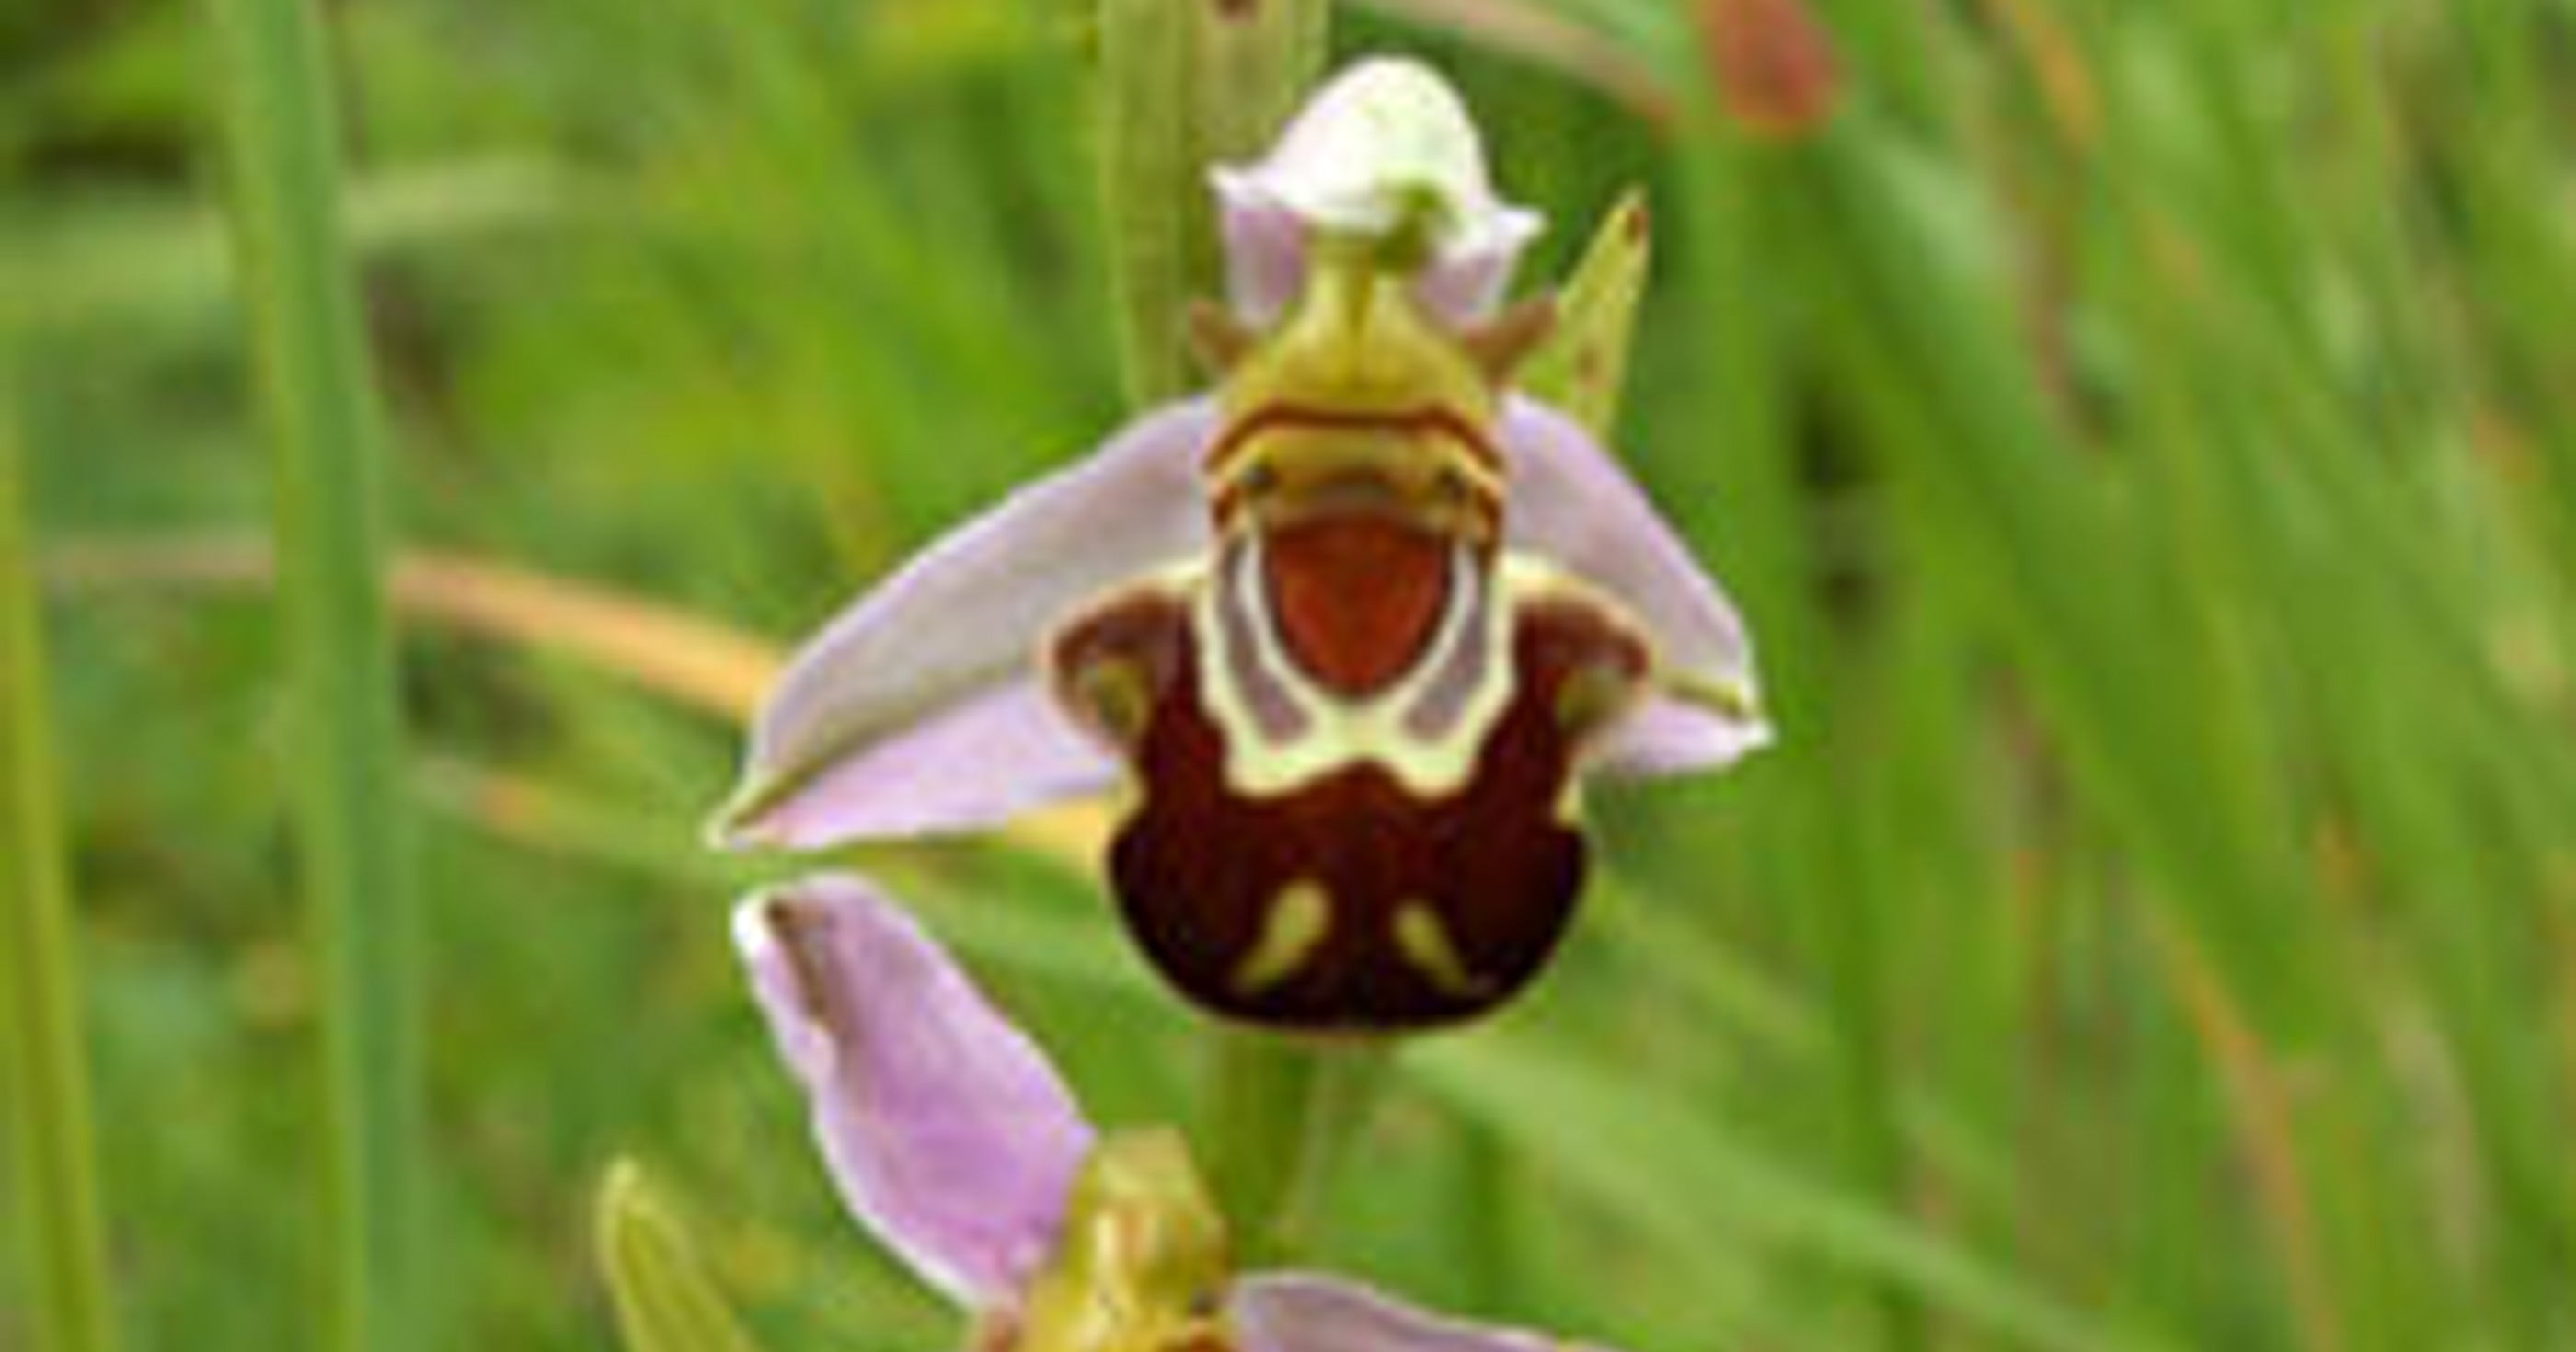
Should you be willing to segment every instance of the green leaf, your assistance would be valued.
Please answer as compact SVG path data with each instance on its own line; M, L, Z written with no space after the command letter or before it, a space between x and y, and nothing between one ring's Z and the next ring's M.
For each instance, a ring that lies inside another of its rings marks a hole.
M291 769L310 939L323 988L319 1022L327 1088L325 1148L314 1153L327 1217L331 1278L323 1321L330 1345L371 1352L437 1345L417 1238L426 1162L420 1143L421 1053L415 1024L418 916L412 901L405 753L395 648L386 602L381 414L342 205L342 144L320 18L311 0L211 0L228 168L228 204L271 458L283 633L297 743Z
M65 846L59 813L36 579L33 575L16 408L8 382L6 336L0 333L0 1089L0 1137L14 1144L18 1195L12 1207L24 1229L30 1314L24 1328L42 1346L64 1352L105 1352L114 1346L115 1320L106 1267L106 1237L98 1203L88 1076L80 1033L80 986Z

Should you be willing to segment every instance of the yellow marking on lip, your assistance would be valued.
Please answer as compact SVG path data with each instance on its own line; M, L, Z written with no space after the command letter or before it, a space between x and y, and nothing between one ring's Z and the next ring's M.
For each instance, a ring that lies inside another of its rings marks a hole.
M1314 879L1299 879L1286 885L1271 899L1258 940L1237 964L1230 981L1238 994L1251 995L1272 988L1296 974L1329 935L1333 917L1330 893Z
M1398 950L1408 963L1443 993L1462 998L1471 997L1482 991L1486 983L1470 970L1438 913L1427 902L1407 901L1396 908L1393 919L1393 933Z
M1142 663L1130 658L1110 655L1075 668L1062 684L1071 705L1113 743L1130 748L1141 742L1153 711L1155 693Z

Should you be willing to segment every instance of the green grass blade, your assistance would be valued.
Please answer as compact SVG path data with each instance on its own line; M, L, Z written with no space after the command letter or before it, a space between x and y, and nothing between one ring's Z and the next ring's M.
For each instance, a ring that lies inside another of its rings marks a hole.
M108 1352L115 1344L102 1217L95 1190L88 1079L79 1032L80 1002L71 906L48 732L48 702L15 406L0 369L0 1084L6 1085L7 1133L17 1151L18 1205L30 1265L31 1328L38 1346L66 1352Z
M111 331L126 333L174 324L213 310L229 298L231 266L220 220L202 204L169 202L130 205L75 199L0 232L0 321L49 336ZM381 172L349 183L348 226L356 250L367 259L409 259L467 250L574 217L578 184L559 167L539 157L491 154Z
M324 987L321 1014L328 1098L321 1156L331 1271L327 1345L354 1350L428 1345L417 1245L419 1056L413 1024L416 925L404 852L407 828L395 657L383 596L378 416L341 211L339 139L318 17L308 0L211 0L229 164L233 226L272 449L280 586L298 741L294 770L311 932Z
M2141 1348L2145 1339L2100 1323L2025 1286L1971 1254L1898 1220L1837 1195L1752 1150L1712 1120L1677 1110L1675 1103L1526 1041L1489 1036L1428 1045L1411 1062L1422 1083L1463 1112L1490 1125L1573 1188L1657 1237L1659 1251L1676 1256L1726 1251L1730 1235L1745 1234L1883 1278L1983 1329L1994 1345L2062 1349Z

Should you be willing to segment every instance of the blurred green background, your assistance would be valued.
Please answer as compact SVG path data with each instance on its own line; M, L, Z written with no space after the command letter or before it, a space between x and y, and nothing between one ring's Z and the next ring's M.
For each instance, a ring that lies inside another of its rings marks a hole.
M1659 249L1619 445L1751 613L1783 743L1730 777L1597 794L1601 874L1554 979L1494 1024L1410 1050L1325 1233L1329 1255L1417 1299L1651 1352L1725 1348L2576 1348L2576 606L2576 8L2553 0L1810 1L1835 55L1830 121L1759 94L1810 80L1794 0L1385 0L1341 8L1334 47L1426 53L1454 74L1485 125L1504 187L1554 222L1526 280L1555 274L1622 187L1650 188ZM933 532L1093 441L1121 415L1083 3L1030 0L356 0L331 12L371 335L387 396L425 956L439 1346L596 1348L612 1337L584 1226L598 1171L631 1150L690 1196L718 1273L774 1348L948 1348L951 1319L841 1218L731 963L725 903L759 868L702 855L696 825L728 783L756 662ZM0 402L30 460L121 1322L138 1348L304 1346L315 1278L313 975L300 938L265 570L268 478L221 227L204 15L162 0L14 0L0 15ZM1190 1019L1118 943L1094 878L1020 846L970 842L876 852L870 864L959 942L1113 1121L1188 1117L1203 1049ZM0 1262L0 1346L28 1347L19 1266Z

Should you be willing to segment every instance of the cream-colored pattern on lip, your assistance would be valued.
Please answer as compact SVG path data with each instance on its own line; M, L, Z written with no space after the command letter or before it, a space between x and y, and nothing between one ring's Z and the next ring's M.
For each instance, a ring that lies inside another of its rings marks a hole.
M1510 606L1475 604L1474 587L1503 585L1500 573L1481 579L1472 576L1473 561L1453 554L1453 585L1440 630L1405 677L1366 699L1348 700L1321 688L1299 671L1280 643L1261 576L1258 537L1248 537L1241 547L1254 552L1241 569L1213 569L1194 606L1198 673L1208 710L1223 734L1227 788L1249 798L1275 797L1296 790L1327 774L1361 763L1378 763L1409 792L1428 799L1446 796L1465 786L1487 734L1509 704L1514 675L1509 662ZM1264 733L1248 707L1225 657L1215 587L1240 587L1236 600L1249 617L1254 650L1249 656L1279 686L1304 717L1304 730L1285 739ZM1406 727L1405 715L1424 694L1454 647L1465 642L1486 645L1485 675L1451 726L1440 736L1427 738Z
M1200 576L1193 604L1197 671L1209 715L1221 730L1226 759L1222 774L1229 789L1247 797L1274 797L1295 791L1321 776L1366 762L1381 766L1409 792L1424 799L1445 797L1466 786L1487 737L1509 706L1519 678L1509 650L1517 619L1530 604L1552 599L1576 601L1615 617L1648 648L1649 663L1639 694L1669 687L1674 674L1658 653L1653 636L1620 604L1584 580L1538 556L1506 549L1481 585L1492 589L1488 604L1478 607L1467 585L1454 587L1440 631L1403 679L1366 700L1347 700L1319 687L1300 672L1278 639L1255 557L1242 569L1212 568ZM1272 737L1259 727L1226 664L1214 589L1231 585L1243 588L1239 601L1250 616L1254 660L1302 714L1305 728L1293 737ZM1438 677L1446 659L1461 643L1483 643L1483 674L1455 720L1440 735L1425 737L1406 726L1406 716ZM1559 813L1569 813L1579 796L1578 776L1570 773ZM1463 581L1471 562L1452 559Z

